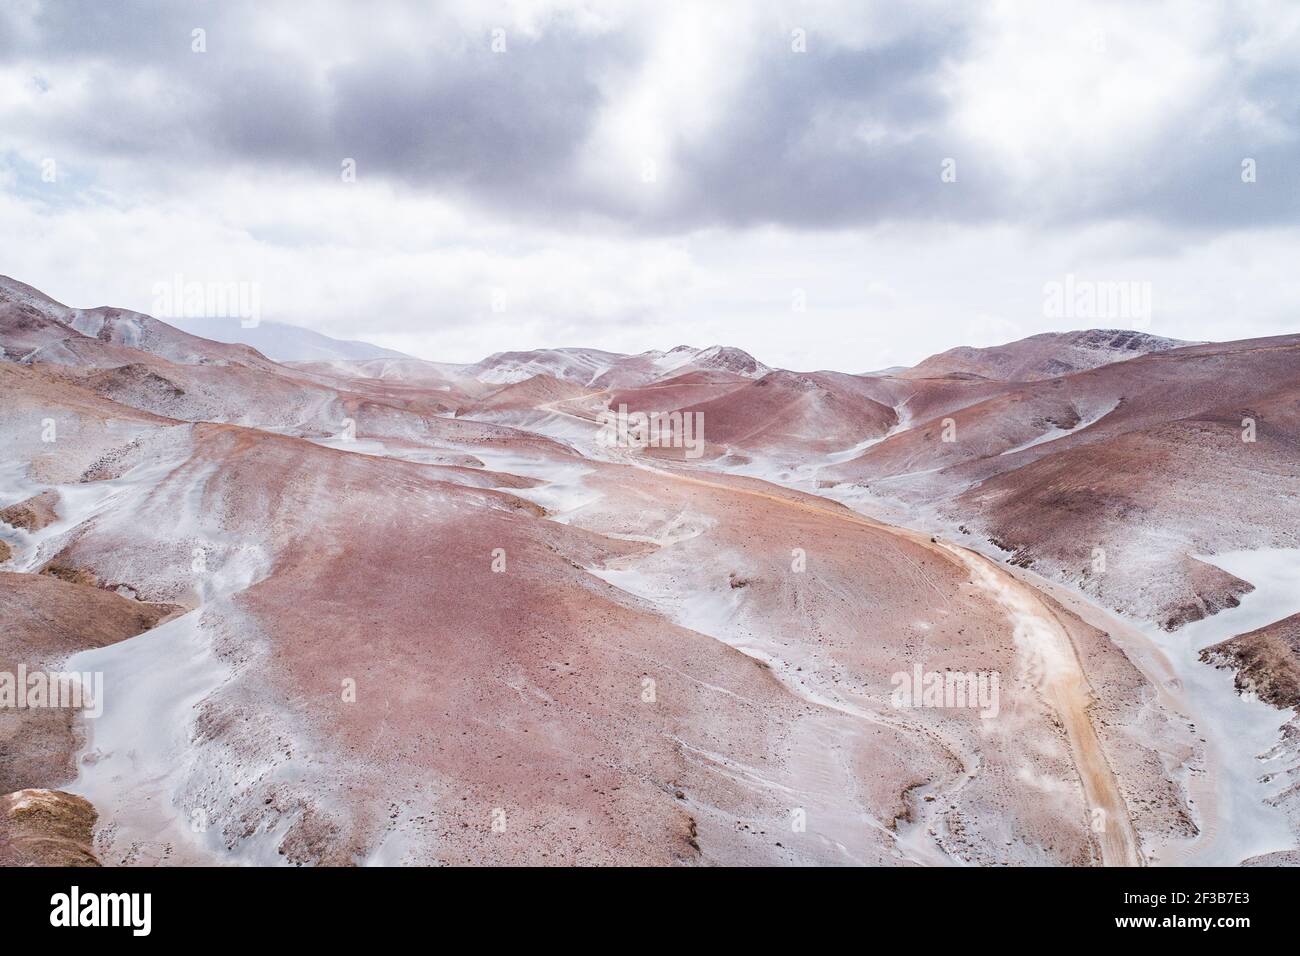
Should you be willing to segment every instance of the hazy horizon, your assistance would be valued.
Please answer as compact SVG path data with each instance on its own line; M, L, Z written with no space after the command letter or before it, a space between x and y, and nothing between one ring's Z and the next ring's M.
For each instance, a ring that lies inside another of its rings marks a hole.
M166 317L169 324L192 334L222 342L247 344L258 347L259 329L287 328L301 330L316 335L326 334L305 325L273 319L260 320L252 328L242 325L239 317L234 315L212 316L180 316ZM764 364L780 367L767 362L739 342L712 342L704 343L685 341L634 352L626 352L578 343L539 346L537 350L550 351L588 351L627 355L643 354L647 352L667 353L677 348L688 348L701 351L717 347L740 349ZM1081 325L1077 327L1037 333L1011 340L989 342L979 348L996 347L1015 343L1034 335L1051 334L1067 335L1092 331L1145 333L1141 329L1119 326ZM790 369L799 372L836 371L854 374L867 374L912 367L925 359L959 347L966 347L964 343L954 344L922 356L913 362L868 369L827 367L823 369ZM472 365L500 354L533 351L507 348L485 353L477 358L462 362L451 362L435 356L401 353L408 357L444 364ZM375 342L362 338L356 339L327 336L330 340L345 345L377 346ZM100 303L92 307L63 302L76 308L120 307L107 303ZM1204 344L1194 340L1178 340L1187 345ZM277 360L284 361L307 360L306 356Z

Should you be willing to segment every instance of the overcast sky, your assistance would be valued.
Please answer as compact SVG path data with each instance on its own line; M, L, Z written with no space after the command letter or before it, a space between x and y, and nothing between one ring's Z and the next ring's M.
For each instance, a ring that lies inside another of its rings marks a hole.
M6 2L0 9L0 270L75 306L116 305L151 312L158 282L257 282L264 316L445 361L471 361L497 350L580 344L623 351L721 343L745 348L770 365L857 371L908 363L957 344L987 345L1050 329L1121 325L1198 341L1300 331L1300 5L1293 3L740 3L518 2L512 3ZM1152 310L1112 319L1050 314L1044 288L1071 275L1075 282L1149 282Z

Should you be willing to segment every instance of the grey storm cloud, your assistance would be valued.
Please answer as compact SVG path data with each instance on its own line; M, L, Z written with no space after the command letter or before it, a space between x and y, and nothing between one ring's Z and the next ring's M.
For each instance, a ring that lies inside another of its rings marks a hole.
M258 5L218 4L99 3L93 2L42 6L28 30L0 29L0 49L7 57L26 56L39 65L32 81L57 88L63 72L77 64L93 72L86 107L75 114L34 112L29 122L46 141L56 140L84 153L126 158L182 159L188 163L241 163L338 170L341 158L353 158L367 175L381 174L410 185L456 190L491 205L540 210L555 203L570 208L587 201L570 165L603 100L595 75L636 56L635 38L584 34L565 16L555 16L536 37L511 35L508 55L492 54L490 31L447 36L446 25L423 22L415 4L390 7L375 15L415 15L412 30L429 29L431 43L421 51L357 35L354 58L329 67L319 79L308 62L264 52L258 32ZM156 94L142 101L127 79L148 70L162 76ZM192 54L190 32L200 23L206 34L206 53ZM302 17L326 16L324 4L302 9Z
M545 205L576 202L582 186L573 180L576 150L590 130L604 97L592 75L628 53L628 44L620 38L594 39L559 26L537 39L511 39L508 56L485 53L486 42L435 58L408 55L400 61L372 59L341 67L330 75L333 98L329 135L332 147L410 184L429 184L459 188L495 204Z
M414 188L453 194L500 212L553 222L591 214L646 231L772 223L801 228L837 228L889 220L1032 221L1048 224L1119 216L1206 227L1292 222L1300 210L1300 123L1294 96L1299 67L1239 68L1237 92L1270 105L1284 133L1257 143L1232 110L1208 109L1173 126L1163 142L1136 150L1117 140L1094 176L1085 164L1036 170L1037 181L1016 178L960 131L936 77L971 41L969 20L922 24L867 50L814 41L806 54L792 55L786 30L747 51L738 92L705 134L674 144L674 182L665 202L646 207L630 177L625 192L589 180L581 150L603 110L612 106L609 77L637 69L647 49L635 31L591 31L567 14L552 14L531 34L512 34L507 55L493 55L487 30L470 30L419 5L376 6L374 17L409 19L408 35L429 43L394 43L391 31L348 37L350 57L321 71L309 47L270 52L259 33L259 3L43 3L30 21L12 11L0 15L0 53L33 65L32 82L57 92L69 68L82 67L94 78L80 112L35 111L26 118L32 134L83 154L147 161L181 160L193 167L266 164L321 173L351 156L361 170ZM1237 171L1247 155L1259 164L1259 182L1243 193ZM949 156L959 162L960 188L940 183L940 163ZM190 30L201 23L209 35L206 55L190 53ZM144 99L130 80L141 73L160 79ZM327 16L328 6L298 7L302 18Z
M945 57L964 43L963 30L956 29L909 38L881 49L853 50L825 47L797 57L776 49L751 66L742 105L714 135L680 159L690 190L677 214L685 216L702 211L711 218L742 226L771 220L802 227L840 226L886 218L965 218L996 215L1002 184L965 160L971 153L948 123L949 104L934 91L934 72ZM939 179L942 161L960 156L962 189L950 189ZM866 130L882 130L878 140L865 134Z
M1283 134L1264 137L1247 125L1237 111L1223 109L1231 90L1220 91L1204 105L1204 114L1190 119L1154 148L1132 154L1123 170L1112 174L1096 198L1083 189L1064 205L1059 215L1109 215L1119 217L1137 211L1159 221L1200 228L1292 225L1300 216L1300 63L1291 63L1286 70L1269 68L1239 76L1244 100L1274 107L1273 117L1285 125ZM1250 159L1256 180L1247 188L1242 188L1242 163ZM1215 117L1208 126L1203 115Z

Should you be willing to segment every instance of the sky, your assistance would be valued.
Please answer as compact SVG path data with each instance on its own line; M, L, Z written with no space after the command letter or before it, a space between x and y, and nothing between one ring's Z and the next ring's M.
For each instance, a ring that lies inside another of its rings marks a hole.
M257 290L261 316L442 361L473 361L500 350L581 345L627 352L720 344L742 347L771 366L862 371L907 364L956 345L990 345L1053 329L1124 327L1195 341L1300 332L1300 5L1284 2L737 3L537 2L58 2L7 0L0 10L0 270L74 306L114 305L157 314L161 285L239 283ZM1088 295L1060 309L1060 290L1133 290L1122 298Z

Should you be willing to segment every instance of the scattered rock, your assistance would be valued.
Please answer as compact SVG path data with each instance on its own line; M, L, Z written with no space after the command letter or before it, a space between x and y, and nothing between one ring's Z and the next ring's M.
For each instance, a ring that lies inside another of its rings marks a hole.
M52 490L48 490L30 498L0 510L0 521L15 527L36 532L58 520L56 508L58 501L58 493Z
M57 790L24 789L0 797L0 866L98 866L102 865L91 847L93 830L98 815L93 805L80 796Z
M1239 693L1255 693L1262 700L1276 707L1289 708L1300 705L1300 613L1255 630L1236 636L1202 650L1199 657L1202 662L1236 670L1234 684Z

